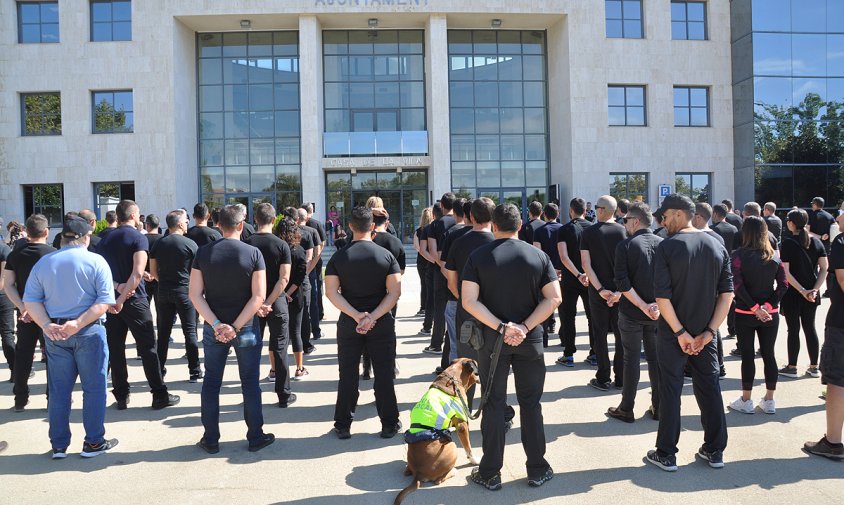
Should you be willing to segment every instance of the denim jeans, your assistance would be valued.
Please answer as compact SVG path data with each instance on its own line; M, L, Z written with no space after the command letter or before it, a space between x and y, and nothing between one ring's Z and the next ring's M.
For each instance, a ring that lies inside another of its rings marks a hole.
M244 419L247 425L247 439L251 445L259 442L263 436L263 419L259 373L262 345L257 317L251 325L245 325L235 339L228 343L222 343L216 340L213 330L208 323L204 324L203 333L203 345L205 361L205 376L201 391L201 419L205 431L203 437L208 444L216 444L219 440L220 391L229 348L234 347L237 360L242 392Z
M457 359L457 342L456 323L457 301L449 300L446 304L445 313L446 329L450 347L449 346L448 363L449 365L453 360Z
M48 377L49 399L48 405L49 435L53 449L64 449L69 446L71 439L69 422L71 406L71 395L78 375L81 381L83 394L82 420L85 431L85 442L94 445L101 443L104 439L105 430L106 392L107 370L109 354L104 327L98 322L84 328L77 334L64 341L46 340L46 351L50 365Z

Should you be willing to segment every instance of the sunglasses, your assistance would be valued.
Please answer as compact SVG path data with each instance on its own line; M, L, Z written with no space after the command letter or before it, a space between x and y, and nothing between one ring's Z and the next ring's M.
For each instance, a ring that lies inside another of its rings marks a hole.
M597 209L601 209L602 210L606 208L607 207L601 206L596 206L593 208Z
M622 218L624 224L628 224L631 220L639 220L639 218L635 217L626 217L626 216Z

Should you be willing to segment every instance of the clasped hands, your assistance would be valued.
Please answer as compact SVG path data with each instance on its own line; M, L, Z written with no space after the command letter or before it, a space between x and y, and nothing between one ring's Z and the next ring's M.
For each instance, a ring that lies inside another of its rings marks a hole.
M708 330L703 333L694 337L693 337L687 332L685 332L679 336L677 338L682 351L689 355L698 355L705 346L713 340L713 336Z
M527 335L529 332L528 328L523 324L518 324L509 322L505 324L503 336L503 342L511 346L518 346L525 340Z
M233 326L229 324L225 323L220 323L212 328L214 332L216 340L222 343L227 343L236 338L237 336L237 332Z
M44 336L53 341L61 341L66 340L80 331L81 327L78 323L78 320L70 320L61 325L56 324L51 322L45 327L43 329Z
M612 307L620 301L622 294L619 292L615 292L605 289L601 289L598 294L603 299L607 301L607 306Z
M361 312L354 318L357 324L356 330L358 334L364 335L373 329L377 322L377 320L368 312Z
M116 290L119 294L125 300L129 298L135 294L135 289L127 291L127 287L126 283L121 283L117 285ZM108 308L108 312L112 314L118 314L122 310L124 302L119 301L118 297L118 302L112 305Z

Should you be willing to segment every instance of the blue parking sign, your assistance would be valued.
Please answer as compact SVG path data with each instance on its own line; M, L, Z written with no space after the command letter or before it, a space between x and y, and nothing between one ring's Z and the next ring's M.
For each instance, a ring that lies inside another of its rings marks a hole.
M664 185L659 185L659 196L662 198L667 197L671 192L671 186L666 184L662 184Z

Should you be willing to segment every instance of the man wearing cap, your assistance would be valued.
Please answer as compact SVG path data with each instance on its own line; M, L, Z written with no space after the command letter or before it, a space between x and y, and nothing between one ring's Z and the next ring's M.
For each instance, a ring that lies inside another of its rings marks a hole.
M82 420L86 432L81 456L89 458L97 456L117 446L117 439L105 440L106 379L109 353L102 318L108 308L115 303L111 272L107 263L102 257L87 250L92 229L84 218L72 217L65 221L62 232L62 249L42 257L34 266L27 281L23 299L26 310L32 319L44 332L49 363L48 385L50 400L48 404L49 431L53 459L65 458L71 439L69 420L72 391L78 374L83 390Z
M709 235L693 227L691 223L695 210L693 201L684 195L672 194L665 198L662 207L664 222L671 236L659 243L654 258L654 295L661 315L657 330L657 353L660 370L659 399L659 426L655 450L647 452L647 461L666 471L677 471L676 456L681 427L680 401L684 380L684 371L688 362L692 376L694 393L701 412L701 423L704 429L704 442L697 454L714 468L723 468L723 453L727 443L727 429L719 378L718 353L715 340L716 330L726 318L733 296L733 287L729 255L725 248Z

